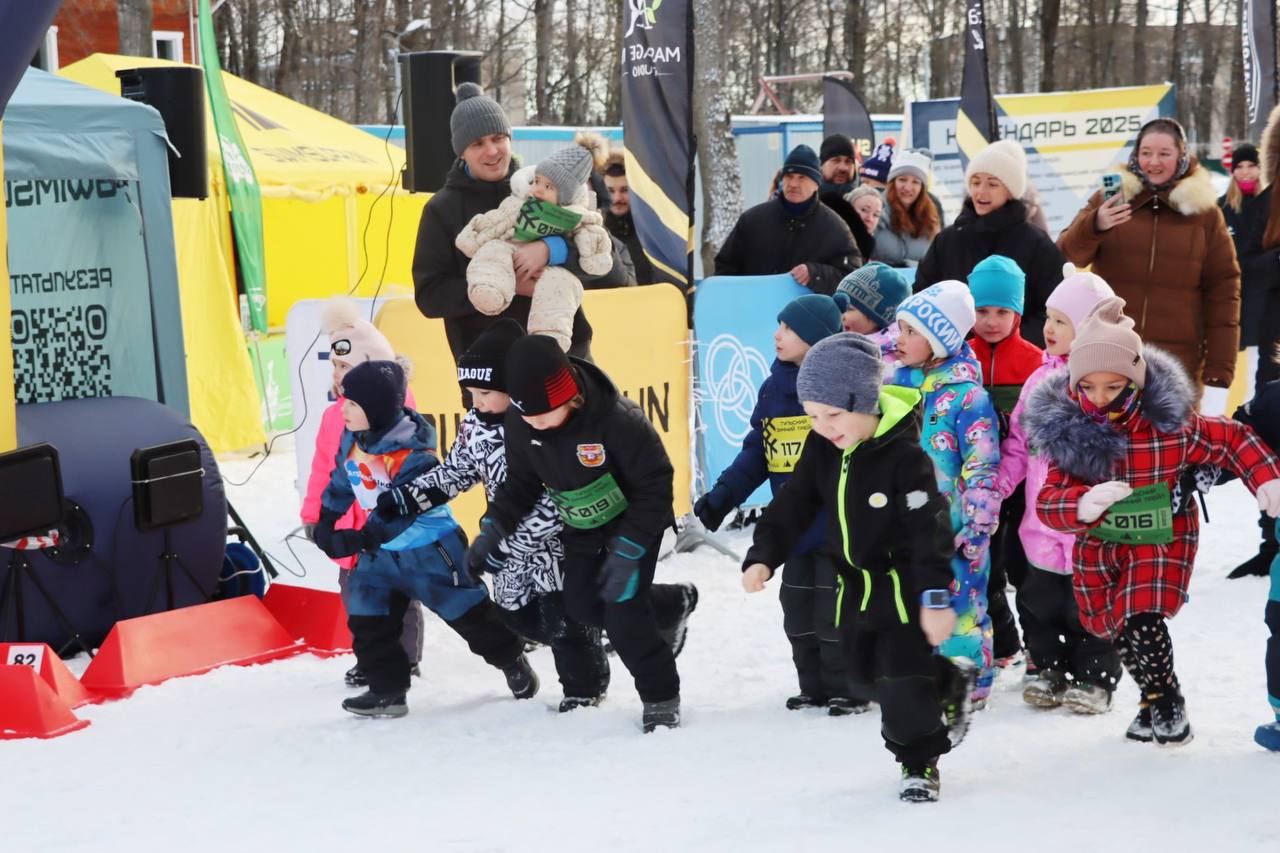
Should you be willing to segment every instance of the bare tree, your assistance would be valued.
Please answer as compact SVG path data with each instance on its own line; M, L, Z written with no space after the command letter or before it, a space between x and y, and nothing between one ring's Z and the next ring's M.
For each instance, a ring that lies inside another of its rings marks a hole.
M1050 92L1057 90L1056 67L1057 38L1061 11L1061 0L1041 0L1039 19L1040 25L1040 43L1041 65L1040 92Z
M117 0L117 16L119 32L119 53L124 55L149 57L153 55L152 11L151 0Z
M695 32L716 34L701 45L695 66L694 102L693 107L695 133L698 143L697 155L702 184L703 231L702 236L702 257L704 269L713 269L715 255L736 223L741 211L742 187L736 147L730 122L732 106L725 90L724 68L728 45L728 30L723 12L729 0L692 0Z

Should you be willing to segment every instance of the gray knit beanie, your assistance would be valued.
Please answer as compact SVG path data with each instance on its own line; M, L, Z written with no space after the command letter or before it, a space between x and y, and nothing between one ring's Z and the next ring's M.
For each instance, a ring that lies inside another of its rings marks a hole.
M476 140L492 134L511 134L511 126L503 108L494 100L484 95L480 85L466 81L456 88L456 105L450 117L451 142L455 154L460 157L465 149Z
M883 364L879 346L866 336L850 332L843 332L823 339L811 348L801 364L796 383L797 394L800 400L825 404L847 411L868 414L879 414L879 395L882 382Z
M589 177L593 164L592 153L587 149L577 144L557 150L536 164L535 174L545 178L555 185L559 196L559 204L568 205Z

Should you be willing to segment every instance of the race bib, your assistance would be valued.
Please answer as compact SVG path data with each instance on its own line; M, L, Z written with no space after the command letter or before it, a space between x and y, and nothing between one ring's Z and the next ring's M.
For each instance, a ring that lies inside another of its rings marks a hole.
M764 423L763 440L768 472L773 473L789 473L793 472L800 457L804 443L811 429L811 420L807 415L766 419Z
M1165 483L1158 483L1137 489L1127 498L1113 504L1104 516L1101 523L1090 532L1090 536L1103 541L1124 544L1147 545L1167 545L1173 541L1173 519L1170 489Z
M611 473L607 473L588 485L572 491L559 491L548 489L549 496L558 509L565 524L577 529L590 530L603 526L618 517L627 508L628 503Z
M563 207L530 197L521 206L514 228L514 239L521 242L532 242L546 237L566 235L581 223L582 216Z

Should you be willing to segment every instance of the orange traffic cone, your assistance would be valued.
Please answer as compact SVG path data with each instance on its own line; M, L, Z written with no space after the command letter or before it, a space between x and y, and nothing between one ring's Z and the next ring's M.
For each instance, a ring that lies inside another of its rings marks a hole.
M0 664L0 739L37 738L49 738L61 736L88 726L90 721L78 719L67 705L31 666L23 665Z
M336 593L274 583L267 592L263 603L293 639L302 639L310 652L324 657L348 653L352 650L352 637L347 624L347 617L340 595Z

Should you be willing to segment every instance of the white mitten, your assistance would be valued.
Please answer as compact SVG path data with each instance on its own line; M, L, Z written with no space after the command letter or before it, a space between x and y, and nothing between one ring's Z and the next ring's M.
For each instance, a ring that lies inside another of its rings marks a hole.
M579 265L585 274L596 276L601 276L610 272L613 266L613 244L608 232L603 227L600 214L594 211L587 211L582 222L574 233L574 241L579 253Z
M1261 485L1257 490L1256 497L1260 510L1272 518L1280 517L1280 480L1273 479Z
M1081 522L1092 523L1098 519L1115 503L1128 497L1133 491L1132 487L1122 481L1109 481L1093 486L1079 500L1077 508L1077 516Z

